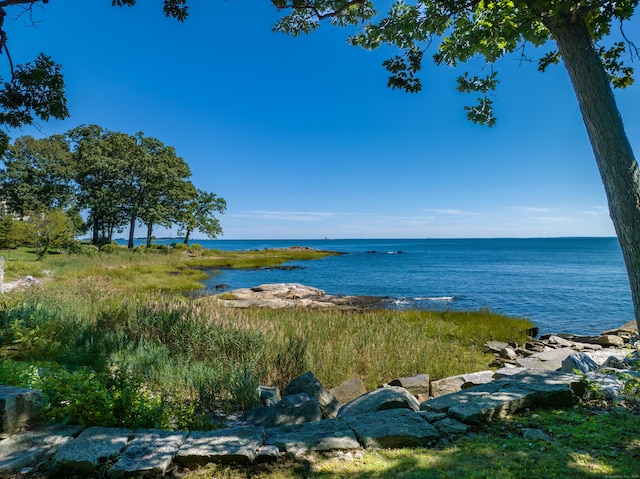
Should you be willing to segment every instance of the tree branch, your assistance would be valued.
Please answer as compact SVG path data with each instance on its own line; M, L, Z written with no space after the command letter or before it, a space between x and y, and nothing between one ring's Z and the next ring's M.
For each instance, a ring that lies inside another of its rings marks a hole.
M293 3L287 4L279 4L279 2L271 0L278 10L285 9L289 9L300 10L300 9L312 11L320 21L321 20L338 16L343 12L353 6L357 5L364 6L367 0L349 0L339 8L335 10L323 13L321 13L313 3L305 3L293 0Z

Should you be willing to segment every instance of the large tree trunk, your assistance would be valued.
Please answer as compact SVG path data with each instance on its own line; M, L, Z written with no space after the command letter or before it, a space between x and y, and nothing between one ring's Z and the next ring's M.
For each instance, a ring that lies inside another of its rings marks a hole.
M608 76L598 55L595 50L584 19L579 18L572 21L568 18L564 21L555 19L547 25L555 39L572 82L605 189L610 213L621 247L629 278L636 322L640 325L640 174L612 91Z
M151 246L152 240L153 223L148 223L147 226L147 240L146 244L148 248Z

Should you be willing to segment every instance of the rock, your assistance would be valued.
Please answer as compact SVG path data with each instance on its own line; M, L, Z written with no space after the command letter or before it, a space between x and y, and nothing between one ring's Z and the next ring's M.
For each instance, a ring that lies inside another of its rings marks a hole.
M517 360L518 356L515 351L511 348L510 347L506 347L501 349L500 353L499 353L501 358L512 360Z
M258 385L258 391L261 405L269 407L274 405L281 400L281 397L279 389L277 386L270 386Z
M574 404L576 400L576 394L574 388L580 392L582 385L578 376L572 374L546 371L527 370L508 379L502 379L458 392L446 395L424 402L420 406L421 410L435 412L446 412L449 417L456 419L466 424L473 424L503 418L521 409L537 405L543 407L567 407Z
M391 386L398 386L405 389L415 396L424 395L429 396L430 392L430 378L428 374L418 374L413 376L394 379L388 384Z
M556 345L563 347L572 347L574 343L573 342L559 336L553 335L552 335L547 339L548 343Z
M353 400L362 395L368 393L364 383L361 378L355 377L345 381L336 387L330 390L331 394L339 401L344 404L345 404Z
M591 344L595 344L607 347L611 346L616 347L623 347L625 343L623 339L620 336L608 334L597 336L574 336L574 341Z
M241 426L238 427L207 432L192 432L178 451L174 460L179 465L191 468L212 462L225 463L237 463L244 464L253 463L259 450L264 442L264 427Z
M431 381L431 396L435 398L440 396L457 392L464 389L493 381L494 371L489 370L483 371L444 378L436 381Z
M265 428L269 428L315 421L322 419L322 415L319 403L315 398L311 398L308 394L304 393L284 396L279 402L274 405L262 424Z
M266 444L277 446L279 450L292 454L299 454L311 451L323 451L345 449L353 449L361 447L353 431L345 422L335 419L328 419L321 421L281 427L266 430Z
M355 416L367 413L396 408L404 409L419 410L419 404L415 397L404 388L393 386L380 388L369 392L342 406L338 413L338 417L343 418Z
M34 466L47 461L63 445L69 441L82 430L82 426L73 426L53 425L32 430L13 434L0 442L0 477L17 473L27 466Z
M569 356L577 353L573 348L563 347L558 349L551 349L534 354L526 358L520 358L516 361L519 365L528 369L540 369L553 371L557 371L561 369L563 361Z
M262 426L267 417L269 417L273 412L272 407L263 406L255 408L245 411L241 417L241 421L246 422L252 425L257 426Z
M459 435L464 434L468 431L469 427L465 424L452 418L447 417L440 420L433 423L433 424L440 433L443 436L451 438Z
M126 447L133 432L132 430L119 428L91 427L84 430L75 440L67 442L55 455L52 466L54 470L68 473L89 474L95 474L102 466L115 457Z
M532 441L538 441L551 442L551 438L543 431L541 429L529 428L525 428L522 435L525 440Z
M278 283L274 284L265 284L250 288L241 288L212 296L218 299L221 305L240 308L255 307L262 307L275 309L300 307L311 308L328 308L355 309L359 310L368 308L382 302L382 298L369 296L336 296L328 295L322 290L297 283Z
M43 421L43 400L42 393L36 390L9 386L0 386L0 437L7 434L18 432L24 429L32 428Z
M335 418L342 404L325 388L312 372L309 371L293 379L286 387L284 392L285 396L305 393L310 397L316 399L321 409L323 418Z
M178 451L179 447L184 443L187 433L161 430L137 430L132 440L116 462L108 471L108 476L116 478L138 476L149 476L156 477L164 475Z
M509 347L508 343L497 341L488 341L485 343L485 347L487 351L492 352L496 354L500 354L501 350L505 348Z
M627 355L626 350L610 349L601 349L603 350L581 352L568 357L563 361L561 370L565 372L571 372L575 369L582 373L596 370L607 363L607 361L611 358L617 361L624 361Z
M420 414L408 409L392 409L354 416L349 416L343 420L353 429L360 443L365 447L375 447L394 448L427 446L438 440L441 436L437 429L426 421Z
M494 372L493 376L494 380L501 379L505 379L517 374L526 370L526 368L522 367L506 366L501 368Z

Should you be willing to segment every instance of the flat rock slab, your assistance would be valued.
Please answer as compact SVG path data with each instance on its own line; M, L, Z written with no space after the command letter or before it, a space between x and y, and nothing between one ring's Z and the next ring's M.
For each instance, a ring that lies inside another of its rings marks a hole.
M434 412L446 412L449 417L456 419L466 424L471 424L503 418L521 409L534 406L549 407L567 407L573 405L576 400L576 393L580 394L581 383L579 377L573 374L541 370L528 370L513 376L507 380L500 380L461 391L423 402L420 406L422 410Z
M161 430L137 430L132 440L116 462L108 471L108 475L115 478L126 477L136 477L144 475L159 476L163 475L169 467L180 446L184 443L187 433Z
M383 410L400 408L401 409L410 409L414 411L418 411L421 405L414 396L408 391L401 387L391 386L389 387L379 388L369 392L342 406L338 413L338 417L343 418L350 417Z
M6 474L17 473L26 467L33 467L44 461L57 452L59 448L80 433L82 426L70 426L54 425L26 432L13 434L0 443L0 476Z
M518 359L517 362L519 365L528 369L540 369L553 371L557 371L561 369L563 361L568 357L574 354L577 354L577 351L568 347L563 347L556 349L552 349L534 354L528 357Z
M442 437L434 426L428 423L421 414L407 409L391 409L382 411L344 418L347 425L354 430L359 442L365 447L394 448L428 446Z
M266 445L275 445L282 451L293 454L297 454L312 451L323 451L360 448L360 444L354 432L342 421L333 419L269 429L267 429Z
M75 440L68 442L54 455L53 468L58 471L62 470L76 473L89 474L97 472L100 467L108 461L114 458L125 448L134 431L128 429L95 427L91 427L84 430Z
M242 426L233 428L206 432L192 432L178 451L174 460L177 464L191 468L212 462L225 463L235 463L246 464L254 462L257 452L263 446L265 430L263 427Z

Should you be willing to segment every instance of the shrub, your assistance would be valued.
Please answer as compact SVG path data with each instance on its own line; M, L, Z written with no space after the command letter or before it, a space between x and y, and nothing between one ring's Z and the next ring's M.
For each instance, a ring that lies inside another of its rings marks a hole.
M100 251L101 251L108 254L112 254L117 253L122 251L123 249L122 247L115 243L107 243L109 244L105 244L100 247Z
M181 251L185 251L190 249L188 245L184 243L172 243L171 246L172 246L174 250Z

